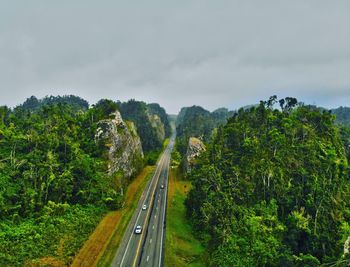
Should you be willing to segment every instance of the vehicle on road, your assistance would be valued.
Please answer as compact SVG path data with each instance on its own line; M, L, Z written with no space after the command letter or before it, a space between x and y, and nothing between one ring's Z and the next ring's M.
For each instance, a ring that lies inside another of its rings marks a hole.
M145 203L142 207L142 210L146 210L147 209L147 205Z
M142 228L139 224L138 226L136 226L134 233L137 234L141 234L142 232Z
M161 184L160 188L163 189L164 189L164 184Z

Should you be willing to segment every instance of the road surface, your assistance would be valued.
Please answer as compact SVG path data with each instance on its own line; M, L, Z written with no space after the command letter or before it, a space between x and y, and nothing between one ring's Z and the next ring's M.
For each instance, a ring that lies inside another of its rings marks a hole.
M161 156L157 164L157 167L153 176L146 186L138 204L138 206L131 220L130 221L119 248L112 263L112 266L125 267L147 266L154 267L159 267L164 265L165 220L167 199L168 177L172 149L174 144L175 136L170 139L169 144ZM134 231L137 225L142 226L142 234L135 234ZM142 210L143 204L147 205L147 210Z

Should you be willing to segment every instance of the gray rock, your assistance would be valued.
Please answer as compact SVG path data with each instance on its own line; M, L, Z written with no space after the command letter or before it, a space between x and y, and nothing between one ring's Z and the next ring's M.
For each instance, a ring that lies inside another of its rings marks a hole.
M108 174L113 175L118 173L125 178L129 178L137 172L144 156L143 153L140 139L132 122L124 122L120 113L117 111L111 115L111 119L102 120L98 123L95 138L95 142L106 147L108 156Z
M155 130L157 135L156 137L159 141L161 143L164 141L165 137L165 129L164 125L159 116L155 114L151 114L150 112L147 112L147 115L153 129L154 128Z
M350 235L345 242L344 245L344 256L348 254L349 254L350 244Z
M190 137L187 149L185 162L184 164L185 170L186 172L190 172L196 162L196 160L200 155L202 152L206 150L206 148L203 142L199 139L194 137Z

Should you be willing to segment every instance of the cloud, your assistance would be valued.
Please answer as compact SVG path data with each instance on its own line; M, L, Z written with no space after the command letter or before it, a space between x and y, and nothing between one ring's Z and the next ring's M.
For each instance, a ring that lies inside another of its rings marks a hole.
M137 4L129 1L63 1L56 2L38 1L8 1L0 3L0 91L2 95L0 104L16 105L32 94L42 96L49 94L78 94L93 103L102 98L126 100L132 98L161 103L171 113L177 112L182 106L198 104L210 109L222 106L234 108L268 98L272 94L295 96L306 102L315 103L329 107L336 105L346 105L350 99L350 1L276 1L145 1Z

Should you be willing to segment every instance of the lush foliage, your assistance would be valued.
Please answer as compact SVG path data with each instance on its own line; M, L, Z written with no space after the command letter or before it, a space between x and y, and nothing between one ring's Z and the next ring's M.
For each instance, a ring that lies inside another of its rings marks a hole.
M341 107L334 109L331 110L334 115L336 116L336 120L335 121L340 124L350 125L350 108L348 107L342 107L341 105Z
M34 260L42 263L43 267L45 262L53 262L57 264L53 266L68 266L72 261L75 254L86 240L89 235L101 218L105 211L104 207L99 207L90 205L84 206L79 205L57 204L53 202L49 202L39 216L32 218L25 218L17 222L6 220L0 221L0 266L23 266L24 262L30 263Z
M1 157L0 182L0 218L8 218L12 216L25 217L41 210L48 202L78 204L97 203L106 199L112 198L117 201L119 197L113 184L113 178L106 175L105 163L102 157L102 149L97 148L94 141L94 136L96 128L96 121L110 114L102 110L98 104L87 112L75 113L69 105L64 104L44 106L34 113L17 107L14 112L7 112L0 128Z
M177 138L176 146L180 154L183 155L186 153L189 137L197 137L201 139L206 142L210 140L211 135L214 128L222 124L226 123L228 117L233 114L233 113L224 108L218 109L211 113L199 106L188 107L182 108L177 118L176 124Z
M116 108L116 104L110 101L102 100L94 107L86 111L82 108L77 109L77 103L61 102L55 103L47 102L52 98L47 98L38 101L38 106L28 106L29 101L34 101L33 97L22 105L11 110L6 107L0 107L0 241L0 265L22 265L24 261L28 261L49 255L66 264L77 251L108 207L115 208L121 205L122 198L113 181L114 177L106 175L106 162L103 155L104 148L95 147L94 137L98 121L109 116L110 112ZM62 100L66 98L59 98L55 99Z
M12 110L6 107L0 107L0 265L22 265L25 260L29 261L46 256L52 256L68 264L103 214L109 208L120 208L124 200L121 186L127 185L128 181L121 185L115 182L119 174L107 175L107 146L95 144L96 125L100 120L110 118L111 113L118 109L118 103L105 99L101 100L90 108L85 100L74 96L49 97L39 100L34 97L29 98L26 102ZM164 117L165 110L154 104L151 108ZM144 142L153 143L153 135L142 136ZM130 117L141 115L132 107L128 113ZM148 124L141 122L141 131L147 131ZM158 155L158 151L149 157L149 161L153 162ZM142 109L142 116L146 116L146 111Z
M66 95L64 96L47 96L42 99L38 99L34 96L32 96L26 100L23 104L19 106L22 109L26 110L35 111L46 105L63 104L68 104L72 109L76 111L82 110L86 110L90 107L87 101L77 96L71 95Z
M160 119L164 126L165 133L165 137L170 137L171 133L171 130L170 121L166 112L164 108L163 108L157 103L150 103L152 104L148 104L147 107L150 113L153 114L158 115Z
M226 125L218 129L207 151L203 156L198 166L189 176L194 185L187 200L188 214L192 220L197 232L208 245L212 266L317 266L321 263L335 261L341 257L345 240L349 234L349 206L350 202L347 160L338 128L334 124L334 117L328 112L297 105L296 98L287 98L279 101L280 109L273 109L277 97L273 97L248 110L241 109L230 119Z
M218 108L211 113L211 117L215 124L218 125L222 125L227 123L227 119L230 117L231 117L234 115L234 111L230 111L226 108Z
M347 126L341 125L339 125L339 130L343 144L344 144L345 151L347 156L348 162L350 162L350 125L345 125Z
M204 261L205 255L205 249L199 240L194 237L191 225L186 217L186 208L184 202L191 186L191 183L187 180L183 180L181 171L177 168L172 168L169 175L169 186L167 208L167 219L166 224L167 228L166 235L166 244L164 262L165 260L165 266L170 267L182 267L186 266L193 267L200 267L205 266Z
M165 133L169 134L170 125L166 115L164 109L157 104L152 104L148 105L142 101L130 100L127 102L118 102L122 116L127 120L134 122L137 128L137 132L141 139L143 150L147 153L152 151L156 151L161 150L164 139L159 137L159 129L152 122L151 114L159 116L164 128Z

